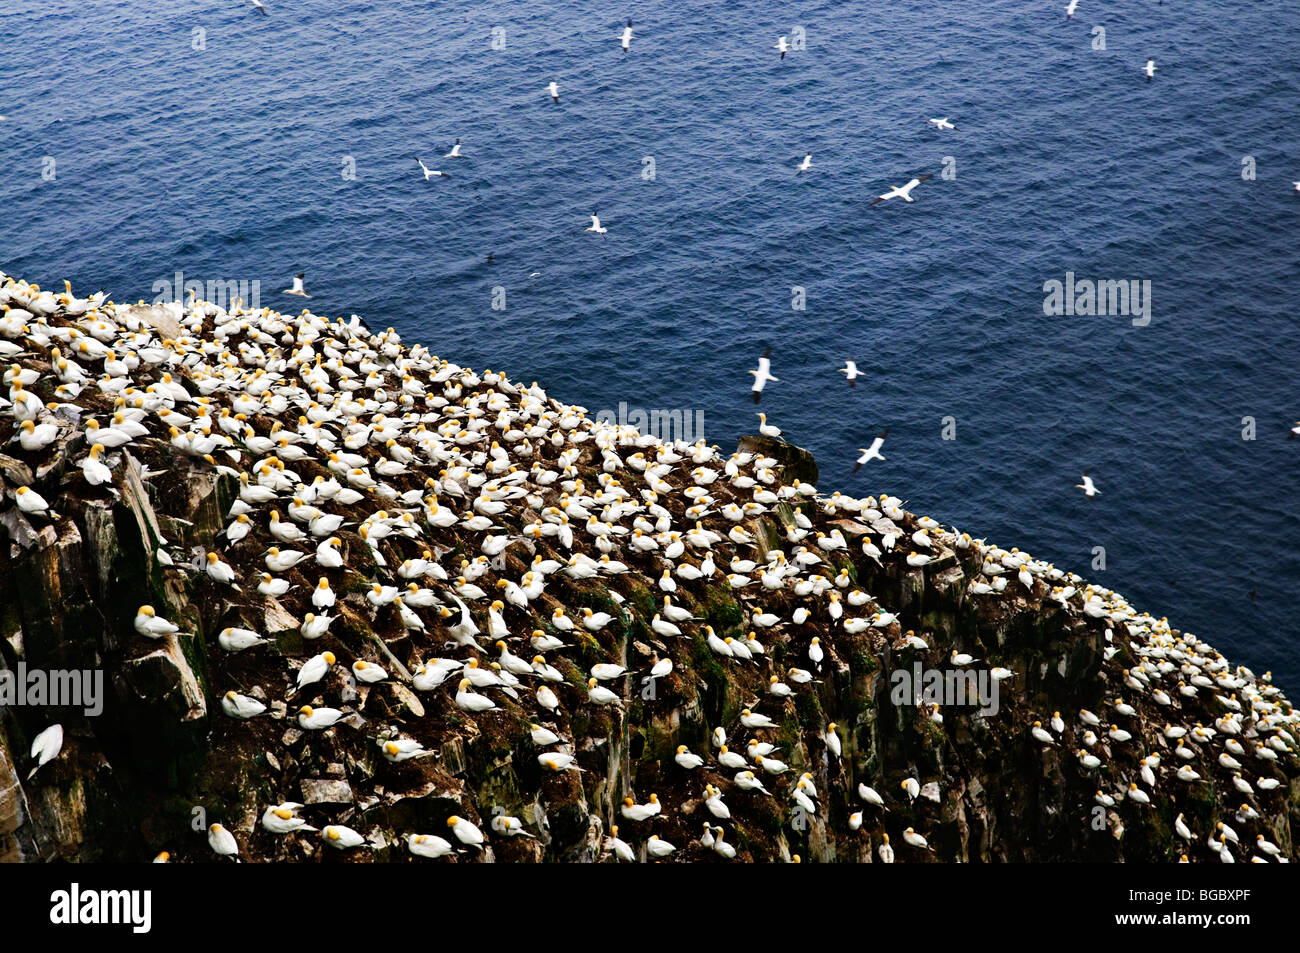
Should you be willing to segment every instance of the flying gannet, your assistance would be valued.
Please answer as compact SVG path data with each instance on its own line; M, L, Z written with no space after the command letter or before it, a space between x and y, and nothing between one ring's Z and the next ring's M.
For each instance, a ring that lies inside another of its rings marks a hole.
M839 372L846 374L846 379L851 387L855 385L855 378L862 375L853 360L846 360L844 368L839 369Z
M450 177L450 174L436 170L430 170L417 156L417 161L424 175L425 182L426 181L433 177Z
M855 474L861 468L863 464L874 459L883 461L886 458L879 452L888 433L888 427L872 441L870 448L859 448L862 455L856 462L854 469Z
M780 51L780 59L783 60L788 50L788 40L787 36L783 35L779 37L778 42L774 48Z
M630 46L630 41L634 36L631 19L629 18L625 27L621 34L621 46L624 54L628 53Z
M940 118L932 118L928 119L928 123L933 125L940 130L955 130L955 125L949 122L949 117L944 117Z
M770 370L771 366L770 359L771 351L769 347L760 358L757 370L749 370L750 374L754 375L754 382L752 388L753 402L759 403L763 389L768 382L781 380L771 375Z
M443 156L445 157L452 158L460 158L464 157L461 152L461 142L460 138L457 138L451 150Z
M1082 476L1083 483L1075 485L1076 487L1084 490L1086 496L1091 497L1099 494L1090 476L1086 472Z
M1143 69L1148 81L1149 83L1153 78L1157 68L1153 59L1149 59Z
M299 273L294 277L291 289L286 289L281 293L299 296L306 298L312 297L305 292L304 285L305 273Z
M811 154L806 154L804 158L797 168L796 174L801 174L813 166Z
M899 196L909 203L915 201L910 194L913 189L921 183L933 177L932 173L910 179L904 186L892 188L889 192L880 195L869 204L874 205Z
M1076 11L1078 4L1078 0L1071 0L1065 8L1065 11L1067 15L1067 19L1072 19Z
M546 89L554 102L559 102L559 88L556 81L551 81Z
M593 213L591 215L591 220L592 224L585 231L597 233L603 237L607 233L607 228L601 225L600 220L597 214Z

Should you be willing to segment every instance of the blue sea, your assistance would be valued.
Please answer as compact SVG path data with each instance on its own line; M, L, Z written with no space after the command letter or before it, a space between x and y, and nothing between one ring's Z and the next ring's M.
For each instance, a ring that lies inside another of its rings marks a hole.
M1299 412L1300 323L1295 316L1300 164L1298 4L1281 0L1083 0L1072 23L1053 2L652 2L267 0L267 17L242 0L172 0L162 3L9 0L0 14L0 269L46 284L148 300L179 271L197 281L259 281L261 304L296 311L301 301L278 293L302 270L319 314L360 315L454 361L541 382L559 399L588 408L702 411L707 439L726 448L757 426L756 409L819 459L823 491L898 492L914 510L1085 574L1300 694L1296 480L1300 443L1285 439ZM1044 315L1045 282L1086 279L1150 281L1150 323L1135 327L1129 315ZM747 372L770 346L776 377L755 409ZM857 450L887 426L886 459L851 473ZM924 172L913 204L871 198ZM848 357L864 372L851 390L837 370ZM1102 493L1090 501L1074 486L1087 470ZM617 39L628 16L636 35L626 56ZM424 182L415 158L453 176ZM584 231L594 210L609 230L604 239ZM773 47L781 34L799 40L783 61ZM925 121L947 115L958 128L940 132ZM459 136L466 159L442 158Z

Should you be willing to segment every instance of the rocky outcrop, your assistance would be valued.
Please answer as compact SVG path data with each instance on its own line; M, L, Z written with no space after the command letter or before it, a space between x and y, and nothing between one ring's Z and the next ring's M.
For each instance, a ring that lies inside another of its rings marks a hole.
M1211 660L1212 686L1162 700L1137 677L1213 651L1051 567L993 591L998 551L898 509L897 501L814 495L817 466L805 449L752 436L740 444L797 491L736 523L755 543L714 547L719 572L680 585L673 601L697 617L676 636L659 632L661 556L620 551L629 570L585 578L554 571L528 608L504 607L513 652L531 655L526 635L539 629L569 644L546 658L560 673L558 713L546 714L522 685L518 701L493 693L500 710L471 715L454 703L455 682L420 692L410 676L434 656L474 656L446 645L460 610L424 611L425 630L403 626L396 605L368 602L369 587L424 551L452 572L479 554L476 540L458 525L411 537L363 538L358 521L375 506L360 503L337 532L349 571L332 579L338 598L328 635L309 645L299 633L319 571L302 565L279 574L297 588L278 598L255 591L267 538L228 543L222 534L240 485L232 470L151 436L111 454L112 482L89 487L74 463L87 452L80 427L71 427L51 451L7 453L6 487L31 486L51 501L54 516L27 517L11 507L0 521L0 656L3 669L102 671L102 712L24 704L0 709L0 860L144 860L165 849L175 861L216 861L204 833L216 821L236 835L243 860L417 861L404 844L409 833L447 834L450 816L467 817L489 834L483 849L458 852L455 861L608 861L611 826L644 858L648 834L677 845L673 860L722 860L697 840L714 818L703 801L706 783L727 792L726 838L742 861L876 862L887 834L899 861L1216 860L1205 839L1223 821L1239 835L1241 861L1259 834L1294 860L1300 820L1300 763L1286 742L1291 707L1265 679ZM845 612L794 621L797 592L732 586L724 576L734 555L764 563L802 534ZM538 514L524 505L496 517L511 539L478 581L484 590L524 577L539 556L567 563L568 551L528 529ZM771 795L747 791L717 762L713 734L720 726L735 752L766 742L790 772L763 777ZM367 837L365 849L334 851L319 836L270 834L259 822L267 806L288 800L314 825L345 824ZM529 727L542 719L570 744L580 771L547 769ZM986 692L974 705L926 696L927 673L964 673ZM626 665L618 706L591 703L585 681L594 663ZM29 778L31 739L53 721L65 727L63 751ZM296 672L307 657L328 648L340 659L321 682L295 692ZM554 629L555 608L609 613L611 622L598 631ZM262 633L270 643L232 655L217 644L217 633L233 625ZM182 630L162 640L143 638L132 625L142 603ZM326 731L303 730L295 718L301 705L338 707L346 717ZM221 697L234 688L268 707L249 721L224 715ZM201 569L210 550L238 568L240 589L214 583ZM394 764L380 753L384 738L415 739L426 753ZM718 654L708 631L764 649L750 660ZM384 665L394 678L359 684L348 669L356 658ZM603 460L588 443L573 468L595 487ZM624 798L644 805L652 793L664 809L648 821L624 819ZM484 600L472 605L486 664L495 657ZM499 836L491 828L494 816L518 817L527 836ZM1240 771L1217 763L1227 735L1242 746ZM704 766L687 771L673 760L680 745L706 757ZM304 483L332 472L310 458L294 464ZM49 348L34 347L23 365L50 373ZM799 777L811 782L813 811L792 799ZM647 678L653 658L672 658L671 674ZM1198 836L1190 846L1173 831L1177 814ZM394 488L416 487L434 471L418 469ZM1179 780L1184 750L1201 779ZM111 399L91 394L83 405L104 414ZM772 724L750 729L744 711L762 712ZM1134 782L1149 793L1149 804L1124 796ZM273 420L251 416L255 433L272 433ZM861 797L863 784L880 793L884 810ZM13 421L0 415L0 446L13 434ZM926 849L905 842L907 829L926 835ZM1239 794L1232 774L1246 775L1253 791ZM1169 724L1189 726L1182 741L1165 732ZM846 546L813 548L836 532ZM1046 744L1030 730L1037 721L1052 735ZM928 548L912 539L929 525ZM1159 778L1142 782L1144 762Z

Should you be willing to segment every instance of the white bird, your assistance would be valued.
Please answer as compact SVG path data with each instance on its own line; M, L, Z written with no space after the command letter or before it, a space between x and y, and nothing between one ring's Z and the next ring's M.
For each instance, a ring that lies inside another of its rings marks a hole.
M911 196L911 191L921 183L933 177L932 173L910 179L905 185L893 188L889 191L876 197L870 204L874 205L895 198L901 198L910 203L915 201Z
M461 140L457 138L451 150L443 156L445 157L450 158L459 158L464 157L461 152Z
M164 619L158 618L153 607L148 605L142 605L139 609L134 621L134 629L141 634L150 638L161 638L178 632L179 628L174 624Z
M410 834L407 839L408 850L415 855L435 859L445 856L453 851L452 845L443 838L433 835L426 835Z
M943 117L941 118L932 118L928 119L928 123L933 125L940 130L955 130L955 125L948 121L948 117Z
M1065 9L1067 15L1067 19L1072 19L1077 8L1079 0L1070 0Z
M811 168L813 164L811 154L806 154L802 162L798 165L796 174L801 174Z
M1082 476L1083 483L1074 485L1078 488L1082 489L1089 498L1099 494L1090 476L1086 472Z
M548 86L547 90L553 101L558 103L559 99L559 88L557 82L551 81Z
M760 418L760 423L759 430L762 435L775 439L781 438L782 431L778 427L767 423L765 414L760 412L756 415Z
M780 52L780 59L783 60L788 50L788 36L783 35L778 38L778 41L774 48Z
M482 848L481 847L485 839L483 834L479 828L471 822L458 816L454 815L447 820L448 825L457 839L467 846Z
M1153 79L1154 75L1158 68L1153 59L1149 59L1143 69L1149 83Z
M596 213L591 213L591 225L585 230L601 235L602 237L607 233L607 228L601 225L600 219Z
M61 724L54 724L40 732L33 740L30 750L30 755L38 761L28 774L29 782L40 767L57 757L62 748L64 737L64 732Z
M754 375L754 382L752 388L753 401L757 404L760 400L762 391L768 382L779 382L780 379L771 375L770 349L769 347L759 359L757 370L749 370L750 374Z
M291 289L284 289L282 293L308 298L312 297L305 290L304 285L305 273L299 273L294 276Z
M855 379L862 375L853 360L846 360L846 366L840 369L840 373L846 374L846 379L851 387L855 386Z
M263 15L267 15L267 11L262 0L251 0L252 4L257 11Z
M427 181L431 178L438 177L450 178L450 174L437 170L430 170L417 156L417 161L424 175L424 180Z
M247 720L263 713L267 706L256 699L231 690L224 695L221 703L224 712L231 717Z
M330 846L340 850L355 847L365 843L364 837L356 831L344 825L328 825L321 831L324 842Z
M218 823L213 823L208 830L208 841L212 850L219 855L237 857L238 853L238 845L232 833Z
M888 433L888 427L876 437L869 448L859 448L862 455L857 459L853 472L857 472L863 465L871 460L885 460L880 450Z
M628 53L630 46L630 41L634 36L631 19L628 19L625 27L621 34L621 47L624 54Z

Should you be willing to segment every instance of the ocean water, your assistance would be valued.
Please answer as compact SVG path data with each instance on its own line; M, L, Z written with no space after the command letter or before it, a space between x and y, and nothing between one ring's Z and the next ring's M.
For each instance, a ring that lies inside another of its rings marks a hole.
M0 14L0 269L45 283L148 300L179 270L190 280L260 282L260 303L296 311L299 300L278 294L302 270L318 313L363 316L458 362L543 382L554 396L594 411L627 407L702 412L707 439L727 448L757 425L746 372L769 346L776 376L760 406L788 437L817 454L823 491L898 492L914 510L1086 574L1300 694L1296 477L1300 443L1285 438L1299 411L1300 324L1295 316L1300 128L1294 122L1300 4L1214 0L1083 2L1073 23L1054 2L625 2L268 2L268 17L237 0L154 3L8 0ZM1150 281L1151 323L1136 328L1128 316L1043 315L1044 282L1078 278ZM927 171L913 204L868 205L874 195ZM885 459L851 473L856 451L886 426ZM805 36L806 48L778 59L779 34ZM865 374L851 390L836 369L852 357ZM1102 493L1089 501L1074 486L1086 469ZM637 35L625 57L616 38L629 15ZM415 157L453 177L424 183ZM584 231L593 210L610 230L604 240ZM940 133L925 120L949 115L959 128ZM1139 71L1149 57L1160 67L1152 84ZM458 136L467 159L442 159ZM1254 418L1258 439L1242 440L1244 417ZM815 168L793 174L807 151Z

